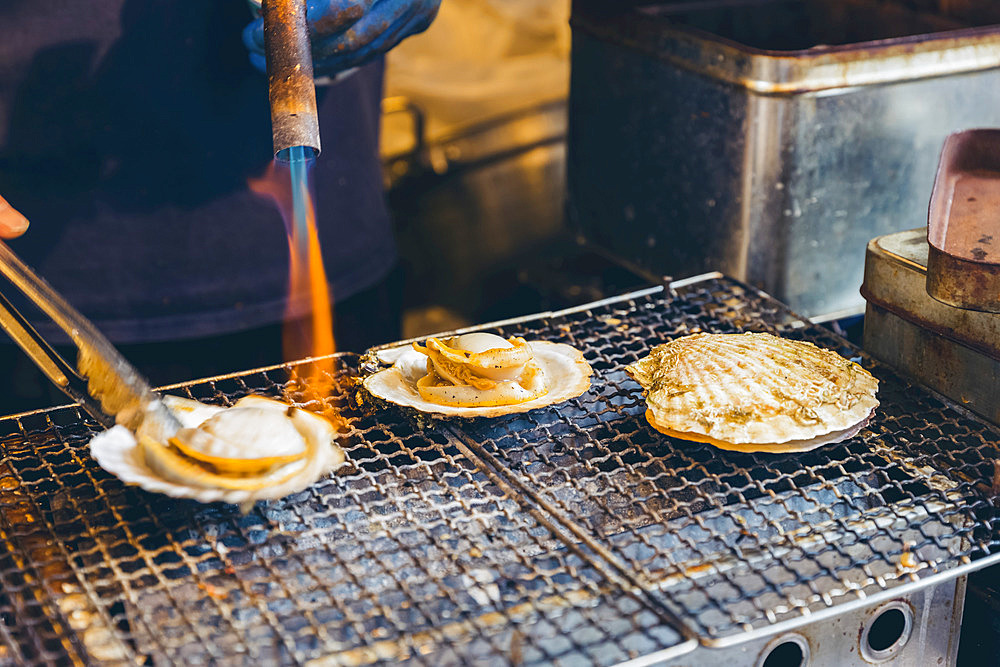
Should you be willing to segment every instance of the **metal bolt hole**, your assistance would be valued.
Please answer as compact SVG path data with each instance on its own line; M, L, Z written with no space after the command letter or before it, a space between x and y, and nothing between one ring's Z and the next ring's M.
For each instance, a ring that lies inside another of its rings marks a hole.
M870 649L876 652L885 651L894 646L903 636L906 629L906 617L900 609L889 609L879 615L872 624L867 637L867 642Z
M878 663L891 660L901 652L910 638L913 628L913 611L905 601L897 600L889 603L876 610L868 619L862 629L859 644L861 657L869 662Z
M763 660L758 663L758 667L804 667L808 664L809 658L808 646L802 637L791 635L769 648L765 648Z

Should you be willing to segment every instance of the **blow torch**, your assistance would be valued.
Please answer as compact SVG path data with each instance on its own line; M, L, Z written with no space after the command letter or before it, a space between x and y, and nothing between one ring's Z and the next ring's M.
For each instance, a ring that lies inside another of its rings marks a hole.
M287 163L296 152L296 147L302 147L306 157L314 158L320 154L320 138L310 42L306 18L306 0L263 0L261 8L264 28L266 69L268 77L274 152L276 159Z

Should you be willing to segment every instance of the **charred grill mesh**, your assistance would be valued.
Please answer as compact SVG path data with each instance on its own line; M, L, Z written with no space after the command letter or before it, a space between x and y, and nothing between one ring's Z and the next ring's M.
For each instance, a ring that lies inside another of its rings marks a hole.
M641 391L621 370L656 341L695 331L771 330L856 354L822 329L804 325L773 300L725 279L708 279L682 289L676 297L658 293L635 295L588 309L504 325L501 332L569 342L583 349L597 372L591 392L567 404L507 418L418 426L397 409L377 410L349 401L358 359L341 356L335 396L309 408L345 414L349 468L295 496L258 506L245 517L230 506L177 501L125 486L93 464L85 445L98 426L70 407L0 421L0 664L11 663L301 663L326 656L335 664L369 664L380 660L418 663L612 663L661 651L661 657L686 650L683 634L722 644L837 609L838 605L994 561L998 534L991 487L997 431L864 359L882 381L878 416L857 438L807 454L766 456L726 453L660 436L644 424ZM188 385L175 391L224 404L250 392L278 395L291 391L289 366Z
M568 404L495 420L478 420L463 428L473 449L520 479L538 498L594 538L603 553L643 589L653 591L697 636L720 646L783 621L794 622L845 602L864 598L997 552L997 525L989 488L998 447L995 428L959 414L954 408L867 359L822 328L795 321L772 302L729 282L709 282L684 291L679 299L665 302L658 295L610 305L568 318L523 322L500 328L498 333L567 342L584 350L597 375L591 391ZM855 358L880 377L880 407L873 422L854 439L803 454L777 455L739 454L664 437L647 425L641 389L622 369L648 352L647 341L660 341L699 331L727 333L747 330L766 331L818 343Z
M44 663L153 661L186 665L213 662L299 663L334 654L337 664L368 664L381 660L437 665L465 662L495 663L509 656L528 663L555 662L569 654L604 665L674 646L680 639L648 602L622 593L496 486L437 431L420 432L395 413L372 415L346 405L346 386L327 405L308 405L317 411L337 409L350 424L343 440L352 468L284 500L259 506L244 517L232 507L173 500L124 486L93 464L84 448L93 430L83 425L76 410L62 410L6 422L0 504L6 546L33 569L26 576L16 562L4 562L2 573L7 652ZM275 394L288 385L289 369L282 368L188 387L188 395L227 404L251 391ZM350 362L337 375L343 382L351 378ZM19 590L10 580L32 580Z

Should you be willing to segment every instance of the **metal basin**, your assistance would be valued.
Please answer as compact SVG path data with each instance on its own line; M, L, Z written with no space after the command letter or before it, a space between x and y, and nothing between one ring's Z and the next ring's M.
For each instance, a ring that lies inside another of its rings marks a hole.
M575 3L567 174L571 222L591 241L652 272L679 277L717 268L754 284L813 318L830 318L860 311L865 244L873 237L923 224L940 147L946 135L962 128L1000 126L1000 26L983 24L1000 20L995 5L964 3L958 15L936 14L922 2L919 13L897 3L841 0L635 4L609 9L606 3L583 0Z

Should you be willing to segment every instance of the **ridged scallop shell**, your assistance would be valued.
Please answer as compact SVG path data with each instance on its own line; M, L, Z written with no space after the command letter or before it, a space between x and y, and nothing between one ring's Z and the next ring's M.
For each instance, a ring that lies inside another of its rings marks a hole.
M546 379L547 392L543 395L518 404L483 407L461 407L432 402L421 396L416 383L427 374L427 357L409 346L387 349L378 353L379 361L393 365L369 376L364 381L364 386L372 395L392 403L424 412L450 416L471 417L492 417L523 412L565 401L581 395L589 389L592 370L580 351L570 345L545 341L529 341L534 361L540 368Z
M753 451L799 451L832 442L828 434L839 440L852 436L879 403L875 397L878 381L860 366L831 351L819 348L810 343L788 340L764 333L691 335L655 347L648 356L625 368L643 387L648 406L647 418L655 428L674 436L711 443L726 448Z

